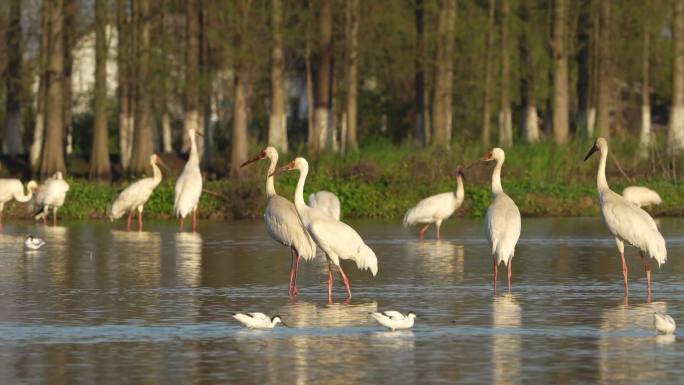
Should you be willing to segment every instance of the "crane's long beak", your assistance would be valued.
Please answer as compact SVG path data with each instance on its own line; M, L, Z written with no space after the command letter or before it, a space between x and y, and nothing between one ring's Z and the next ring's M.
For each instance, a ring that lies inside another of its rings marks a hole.
M596 145L595 142L594 144L590 150L589 151L584 158L584 162L585 161L594 153L598 151L599 151L599 149Z
M261 159L261 155L257 155L257 156L244 162L239 166L242 167L243 167L249 164L259 160Z
M171 171L169 167L159 158L158 157L157 164L161 166L168 171Z
M269 175L269 177L274 176L276 176L282 174L287 171L291 170L290 166L292 166L289 164L285 164L287 165L282 166Z

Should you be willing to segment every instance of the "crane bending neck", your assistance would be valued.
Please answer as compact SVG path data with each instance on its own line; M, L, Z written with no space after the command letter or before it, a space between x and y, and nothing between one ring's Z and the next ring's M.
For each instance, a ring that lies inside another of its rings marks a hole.
M496 158L496 165L493 171L492 176L492 194L497 195L503 192L501 181L501 174L502 166L504 162L504 159Z
M600 147L600 154L601 156L597 174L597 187L599 191L609 190L609 185L608 185L605 172L608 152L608 149L605 147Z
M20 195L14 197L15 200L22 203L27 202L32 199L33 193L32 189L27 186L26 188L27 192L25 196L23 193L23 187L24 189L23 185L21 190Z
M266 183L266 187L267 197L270 197L277 194L274 187L274 176L271 175L275 171L278 159L278 154L276 153L274 154L269 154L270 164L268 171Z
M304 201L304 196L303 189L304 191L304 186L308 172L308 165L304 165L299 169L300 173L297 185L295 190L294 201L295 206L300 215L307 206Z

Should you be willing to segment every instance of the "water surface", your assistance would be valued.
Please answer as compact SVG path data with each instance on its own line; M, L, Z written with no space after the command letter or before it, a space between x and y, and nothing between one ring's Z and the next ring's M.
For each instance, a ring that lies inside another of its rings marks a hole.
M627 250L631 293L627 305L623 298L621 267L614 243L600 219L526 219L513 264L513 295L493 295L491 265L481 220L452 219L444 225L442 241L417 241L415 234L394 223L352 222L379 257L379 275L374 278L345 262L355 298L346 305L343 283L336 277L332 305L327 304L327 267L323 258L300 265L299 298L293 302L288 297L289 252L268 237L260 220L232 223L201 222L199 234L177 233L173 222L147 222L145 232L122 232L123 223L73 222L54 228L25 223L7 223L0 238L0 384L22 383L91 384L123 383L134 384L259 384L280 382L289 384L424 383L601 383L654 384L681 383L684 376L684 338L656 337L652 325L652 311L666 311L684 325L684 260L683 219L662 219L658 222L668 243L669 261L655 272L652 303L646 301L645 275L636 250ZM246 330L230 317L234 311L259 311L280 315L291 327L266 331ZM419 313L415 329L391 333L378 326L367 313L389 309ZM35 253L23 250L23 239L29 232L46 240L48 245Z

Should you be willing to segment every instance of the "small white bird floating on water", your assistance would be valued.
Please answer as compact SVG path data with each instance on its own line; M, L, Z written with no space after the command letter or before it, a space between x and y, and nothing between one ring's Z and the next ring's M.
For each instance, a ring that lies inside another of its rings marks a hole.
M400 330L412 328L414 324L414 321L417 316L415 312L411 311L405 314L405 315L397 311L391 311L377 312L371 313L371 316L380 324L392 330Z
M52 208L53 214L53 226L57 226L57 211L64 203L66 194L69 190L70 186L63 178L62 173L58 171L51 177L45 180L38 188L36 192L36 203L40 208L35 217L36 220L43 220L43 223L47 225L47 218L50 208Z
M234 313L233 317L244 325L249 328L256 329L271 329L275 327L278 323L282 323L284 327L287 326L282 320L279 315L276 315L272 318L263 313L257 312L250 313Z
M157 186L158 186L162 179L162 175L161 171L157 165L160 165L168 169L157 154L153 154L150 158L150 164L153 170L153 176L142 179L126 187L108 209L108 216L111 221L120 218L127 212L129 213L127 223L127 230L130 230L134 210L138 210L138 230L142 231L142 213L144 206Z
M499 148L494 148L484 155L480 160L485 161L496 160L496 165L492 174L492 202L488 208L485 220L485 232L492 249L491 250L493 261L494 283L494 291L496 291L498 272L498 266L502 261L507 267L507 273L508 291L511 292L512 259L514 256L515 248L521 232L521 216L518 208L512 199L504 193L501 183L501 171L505 158L505 154L503 150Z
M629 186L622 191L622 195L627 201L631 202L639 207L654 205L658 205L663 202L658 193L655 191L646 187L640 186Z
M319 209L327 213L336 220L340 220L341 214L341 204L339 199L333 192L322 190L315 193L310 194L307 202L310 207Z
M25 247L30 250L37 250L41 248L45 243L42 239L33 237L32 235L29 235L26 239L24 243Z
M27 202L32 198L34 193L38 187L37 183L34 181L29 181L27 185L27 191L24 195L24 187L19 179L0 179L0 231L2 228L2 216L5 203L9 202L14 199L15 200L22 203Z
M628 270L624 255L624 241L639 249L642 261L646 272L648 297L650 302L651 296L651 273L650 258L655 259L659 266L667 261L667 253L665 241L652 217L645 211L618 194L612 191L607 183L605 171L608 152L608 144L604 138L598 138L585 157L585 161L595 152L600 151L601 156L597 174L597 186L599 198L599 204L606 224L615 238L622 264L625 297L628 297Z
M303 193L305 183L309 168L308 162L303 158L299 157L283 166L270 175L277 175L290 170L299 170L300 174L295 191L294 200L295 207L302 222L317 245L326 255L328 262L328 302L332 304L332 274L331 265L334 264L340 272L348 294L347 302L351 299L352 295L348 279L340 264L341 259L353 260L359 269L369 269L374 277L378 271L378 263L376 255L371 248L367 246L359 234L350 226L333 218L319 209L315 209L305 204Z
M310 261L316 257L316 245L301 221L293 203L276 193L274 185L274 176L271 174L275 171L278 159L278 152L274 147L268 146L255 157L243 163L241 167L265 158L271 159L267 175L266 182L267 203L264 218L267 232L276 241L290 248L292 252L289 291L289 296L296 296L298 292L296 284L300 256L306 261Z
M436 239L440 240L440 228L442 221L448 219L462 204L464 199L463 176L463 166L459 165L457 169L457 174L456 179L457 185L456 192L448 192L434 195L422 200L414 207L408 210L404 216L403 225L406 226L418 224L427 224L419 231L419 239L423 240L425 232L433 222L436 226Z
M658 312L654 312L654 325L658 333L669 335L674 334L676 328L676 324L673 318L666 314Z

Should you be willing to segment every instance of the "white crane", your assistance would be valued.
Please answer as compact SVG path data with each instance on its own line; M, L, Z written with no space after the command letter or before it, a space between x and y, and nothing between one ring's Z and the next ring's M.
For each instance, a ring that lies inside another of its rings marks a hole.
M341 206L339 198L333 193L328 191L323 190L309 195L308 204L310 207L319 209L325 212L336 220L340 220L341 210Z
M348 279L340 264L340 259L353 260L359 269L369 269L374 277L378 270L376 254L364 242L358 233L348 225L333 218L320 210L309 207L305 204L303 190L309 167L307 162L304 158L298 157L291 162L275 171L272 175L276 175L289 170L299 170L300 174L294 197L294 203L299 216L311 236L317 245L326 255L328 259L328 301L332 304L332 275L331 264L335 265L340 272L347 290L349 302L352 296Z
M127 230L130 230L134 210L138 210L138 231L142 231L142 214L144 206L157 186L158 186L162 179L162 173L158 166L159 165L166 167L159 156L156 154L152 154L149 161L153 171L153 176L145 178L135 182L124 189L113 203L108 209L108 216L111 221L120 218L127 212L129 213L127 223Z
M482 161L487 161L496 160L496 165L492 174L492 201L488 208L485 219L485 233L492 249L494 280L494 290L496 291L498 272L498 266L502 261L507 267L508 289L510 294L511 288L512 260L515 252L515 248L521 232L521 216L518 208L514 202L503 190L501 183L501 171L505 158L505 154L503 150L499 148L494 148L481 158Z
M625 297L628 297L628 270L624 256L624 241L639 249L646 273L647 279L647 287L649 302L651 295L651 273L650 258L655 259L659 266L667 261L667 253L665 241L658 229L655 222L647 212L633 204L620 195L612 191L607 183L605 171L608 152L608 144L604 138L598 138L585 157L585 161L595 152L600 151L601 156L597 174L597 186L599 198L599 204L606 224L614 236L621 259L624 282Z
M63 206L66 195L69 189L69 185L63 178L62 173L58 171L51 177L45 180L38 188L36 194L36 203L40 208L39 212L36 214L35 219L38 220L42 219L45 225L47 222L47 217L51 207L53 211L53 226L56 226L57 222L57 212L60 207Z
M433 222L436 226L436 239L440 240L440 229L442 222L447 219L462 205L464 198L463 175L463 166L459 165L457 169L457 178L456 176L457 185L456 192L448 192L434 195L422 200L414 207L408 210L404 216L403 225L406 226L418 224L427 224L419 231L419 239L423 240L425 232Z
M34 181L29 181L27 185L27 191L24 195L24 187L19 179L0 179L0 231L2 228L2 217L5 203L7 203L14 199L15 200L22 203L27 202L32 198L34 193L38 187L37 183Z
M234 318L249 328L256 329L271 329L275 327L278 323L282 323L285 326L287 326L278 315L271 318L263 313L257 312L250 313L234 313L232 318Z
M33 237L32 235L29 235L26 239L24 243L25 247L30 250L37 250L41 248L45 243L42 239Z
M676 329L676 323L672 317L664 313L658 312L653 312L654 320L654 327L656 328L657 332L663 334L670 335L674 333Z
M196 135L202 136L201 132L189 128L188 133L191 145L190 155L188 160L177 180L175 186L175 194L174 211L176 216L180 218L179 225L181 233L184 229L184 223L185 217L192 212L192 231L195 232L197 224L197 210L199 201L202 191L202 177L200 169L198 153L197 152Z
M299 261L300 257L307 261L314 259L316 255L316 245L301 221L293 203L276 193L274 185L274 178L271 174L275 171L278 159L278 152L274 147L268 146L255 157L243 163L240 167L267 158L271 160L267 175L266 182L267 204L264 214L264 220L267 232L276 241L290 248L292 256L291 261L289 292L290 296L296 296L298 292L296 285Z
M399 312L390 310L391 311L377 312L371 313L372 318L373 318L380 324L392 330L392 331L397 330L409 329L413 327L415 318L417 317L415 312L410 311L405 315Z
M623 189L622 195L627 201L631 202L639 207L654 205L658 205L662 202L661 198L657 192L653 190L646 187L638 186L630 186Z

